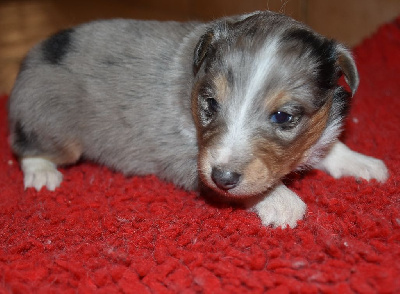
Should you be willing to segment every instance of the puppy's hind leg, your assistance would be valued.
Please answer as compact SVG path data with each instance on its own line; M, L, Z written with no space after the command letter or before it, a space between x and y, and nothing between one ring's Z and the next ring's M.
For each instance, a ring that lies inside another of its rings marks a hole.
M41 157L27 157L21 159L21 167L23 171L24 175L24 185L25 189L27 188L34 187L39 192L43 186L46 186L48 190L53 191L60 186L63 177L61 173L57 169L55 164L49 160Z
M378 181L384 183L388 177L388 171L385 165L381 160L361 154L350 149L345 145L338 141L333 146L325 158L315 166L317 168L323 170L335 178L339 178L345 176L352 176L358 178L362 178L366 180L376 179Z
M48 190L53 191L60 186L63 176L57 169L57 165L71 164L77 161L81 155L82 151L80 145L76 141L70 140L50 140L37 135L23 127L18 122L11 136L11 145L14 151L20 158L20 162L24 177L24 185L25 189L33 187L38 191L45 186Z

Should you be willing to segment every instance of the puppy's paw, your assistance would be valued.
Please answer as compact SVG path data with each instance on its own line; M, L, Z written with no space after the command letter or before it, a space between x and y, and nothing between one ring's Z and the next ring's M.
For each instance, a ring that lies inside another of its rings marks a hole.
M40 191L43 186L46 186L48 190L53 191L58 187L59 187L62 181L62 174L56 169L56 165L50 161L42 158L25 158L21 160L21 165L24 175L24 185L25 189L32 187L39 191Z
M329 172L334 178L339 178L345 176L351 176L364 179L368 181L374 179L382 183L386 181L388 177L388 171L385 165L381 160L371 157L367 156L357 153L355 153L350 160L350 157L345 165L341 162L332 162Z
M271 225L276 228L277 227L285 228L288 226L294 229L297 225L297 221L302 219L306 211L306 204L293 192L285 186L281 184L272 191L262 200L253 207L253 210L257 213L261 220L263 225L267 226Z
M361 154L351 150L341 142L337 142L328 154L316 167L325 171L335 178L339 178L345 176L351 176L368 180L375 179L380 182L385 182L388 177L388 171L385 165L381 160Z

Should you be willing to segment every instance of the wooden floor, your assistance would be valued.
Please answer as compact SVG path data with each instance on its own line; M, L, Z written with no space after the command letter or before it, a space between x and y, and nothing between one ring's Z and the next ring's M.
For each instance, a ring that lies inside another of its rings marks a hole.
M331 1L309 0L293 0L289 1L275 0L254 0L248 1L236 0L170 0L166 1L150 0L122 0L110 2L106 0L0 0L0 93L9 93L16 77L21 60L26 53L35 43L60 29L95 19L118 17L167 20L171 19L182 21L192 19L200 19L205 20L221 16L263 9L269 9L284 12L295 18L307 23L319 32L343 41L349 45L354 45L361 39L375 30L378 25L393 18L400 13L400 0L343 0Z

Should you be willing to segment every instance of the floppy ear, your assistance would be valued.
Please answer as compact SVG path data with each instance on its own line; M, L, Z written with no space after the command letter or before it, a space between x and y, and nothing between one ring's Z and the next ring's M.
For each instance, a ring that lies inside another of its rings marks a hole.
M347 49L343 46L339 44L337 46L338 57L337 61L339 66L341 70L344 75L346 83L348 84L351 90L352 94L352 96L354 95L358 87L359 83L359 75L356 66L355 62L349 50Z
M200 69L205 60L210 57L215 53L218 41L224 40L230 43L230 31L235 23L241 22L248 18L261 13L262 12L256 12L248 14L227 18L217 22L213 23L211 27L201 36L195 48L194 52L193 67L193 72L195 76Z
M195 48L194 54L193 65L193 71L194 75L196 75L200 68L203 62L206 57L211 51L211 49L214 37L214 33L212 30L208 30L204 35L202 35L200 39Z

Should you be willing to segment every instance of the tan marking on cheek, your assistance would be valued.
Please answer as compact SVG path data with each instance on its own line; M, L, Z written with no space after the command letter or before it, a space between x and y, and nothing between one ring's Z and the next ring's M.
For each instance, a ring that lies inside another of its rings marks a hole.
M255 184L260 182L264 182L268 179L269 175L269 171L267 167L263 162L263 161L258 158L255 158L246 168L244 171L243 176L244 174L244 180L249 184Z
M274 181L290 172L290 168L287 163L286 156L286 150L273 141L263 140L258 143L258 155L262 160L267 167L269 171L269 175L270 179Z
M332 102L330 99L321 109L312 116L308 124L308 127L304 137L303 135L299 141L304 146L303 150L308 149L318 141L326 127L331 107Z
M200 127L199 117L198 100L199 88L200 84L198 82L193 88L191 98L191 107L192 115L196 128L198 131L199 133Z
M297 139L292 143L290 147L287 151L287 155L293 159L292 169L296 168L303 161L306 156L307 152L318 140L321 136L326 127L328 119L332 101L330 99L324 106L311 117L307 124L305 132L303 134L299 135Z
M227 80L225 76L221 74L214 79L215 88L216 87L217 99L220 103L228 99L229 93L229 85Z
M331 105L331 100L312 116L305 127L305 131L301 134L287 147L282 147L273 141L263 140L257 143L260 157L263 161L270 171L270 178L279 179L292 171L301 164L302 160L304 160L306 153L319 139L325 129L328 118Z
M199 138L198 143L199 152L198 159L198 163L200 167L212 168L215 164L213 156L216 150L220 149L220 138L221 134L220 129L217 125L217 127L205 130Z
M199 151L198 160L198 164L199 174L200 176L203 180L204 181L208 182L209 175L211 172L210 160L208 152L204 149L202 149Z
M265 99L265 108L267 112L273 113L279 110L280 107L292 99L291 98L285 91L281 91L274 94L270 95L268 95Z

